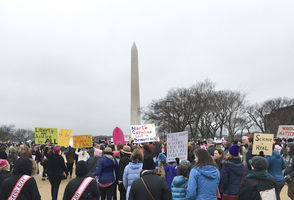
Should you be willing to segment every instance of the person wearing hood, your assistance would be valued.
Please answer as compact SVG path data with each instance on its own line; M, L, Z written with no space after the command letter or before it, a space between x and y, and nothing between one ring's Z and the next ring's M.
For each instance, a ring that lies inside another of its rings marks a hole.
M273 176L277 183L277 200L280 200L280 193L285 184L284 175L282 171L286 168L286 166L284 160L280 154L278 150L273 150L271 156L266 156L266 158L268 165L268 172Z
M185 196L189 199L198 200L216 200L217 198L216 193L217 195L217 189L219 182L220 178L220 174L209 152L203 149L198 149L194 151L195 161L195 166L191 169L188 182L187 195Z
M177 174L177 169L173 166L166 163L167 158L164 153L160 153L158 156L158 160L159 164L158 169L158 174L165 179L167 184L168 184L170 191L171 189L171 184L173 180L173 179Z
M125 189L126 187L126 199L129 199L129 194L131 187L132 184L135 180L140 178L140 171L142 170L143 160L143 156L142 152L138 149L134 149L134 150L131 156L131 161L125 168L123 175L123 184Z
M51 192L52 200L57 200L58 192L61 181L62 178L64 174L67 174L67 171L63 157L60 154L60 148L58 147L54 147L52 151L48 153L48 148L50 147L46 147L45 152L45 156L47 157L48 161L47 172L50 184L51 184Z
M142 170L140 174L141 178L138 179L133 182L129 193L129 200L171 200L172 196L167 184L163 178L157 175L156 174L155 168L155 164L152 157L148 156L143 158L143 163Z
M240 189L240 194L239 192L238 200L259 200L263 199L270 200L276 200L277 194L277 187L276 182L272 176L267 172L267 162L265 158L260 156L254 156L251 160L250 162L252 167L252 169L245 178L242 185Z
M186 200L186 195L188 183L189 168L185 165L179 165L177 169L177 176L175 176L173 180L171 189L172 193L172 199L175 200Z
M286 181L288 185L288 196L292 199L294 199L294 143L288 143L286 148L287 152L286 163L287 163L287 167L285 171L286 177Z
M87 177L88 170L86 161L78 161L76 169L76 173L77 177L70 181L67 185L64 192L63 199L64 200L68 200L72 199L82 184L83 183L87 182L88 186L84 187L81 193L79 200L93 200L98 199L98 189L96 180L93 178Z
M118 181L118 188L120 192L120 200L126 200L126 188L124 186L123 182L123 178L125 167L129 164L130 160L130 157L132 153L131 151L131 147L126 145L124 145L122 150L121 151L121 158L118 166L119 170Z
M18 194L17 198L15 199L24 200L40 200L41 198L35 179L31 176L33 169L33 165L30 159L23 157L24 158L19 158L15 163L14 169L12 175L4 180L1 185L0 188L0 198L1 200L8 199L11 195L14 190L15 193L15 186L19 185L19 180L22 180L24 183L22 188Z
M236 144L229 148L229 153L227 161L224 162L221 171L220 187L220 191L225 195L222 196L231 195L237 195L239 191L239 189L242 183L244 176L246 172L246 168L243 164L239 155L239 151L240 147Z
M116 186L118 174L118 164L116 160L112 155L112 150L110 147L106 147L104 151L103 152L104 155L99 160L96 170L92 175L92 177L98 176L99 182L98 184L101 198L101 200L105 200L106 196L107 200L111 200L115 196L116 190Z

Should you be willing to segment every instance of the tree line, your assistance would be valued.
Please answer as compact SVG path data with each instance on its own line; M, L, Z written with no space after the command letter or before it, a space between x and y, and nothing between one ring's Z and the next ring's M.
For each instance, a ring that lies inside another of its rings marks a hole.
M269 133L269 131L265 125L266 123L266 116L276 110L288 106L294 105L294 99L286 98L276 98L267 100L261 103L250 104L246 99L246 94L239 92L241 91L223 90L216 90L215 83L208 80L198 83L188 88L178 88L169 90L166 96L160 99L152 101L146 108L142 110L144 123L155 123L158 128L158 131L164 135L170 132L177 132L187 130L191 138L213 138L217 136L221 138L225 135L233 138L237 134L242 134L256 132Z
M0 141L5 142L10 140L14 142L24 142L29 140L33 140L34 136L34 131L30 129L16 128L15 125L4 125L0 126Z

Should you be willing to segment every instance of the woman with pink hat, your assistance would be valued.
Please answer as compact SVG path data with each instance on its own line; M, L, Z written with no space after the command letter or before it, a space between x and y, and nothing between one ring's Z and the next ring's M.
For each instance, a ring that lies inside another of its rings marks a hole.
M9 169L9 165L8 161L4 159L0 159L0 186L2 182L2 181L11 175L11 173L7 170Z

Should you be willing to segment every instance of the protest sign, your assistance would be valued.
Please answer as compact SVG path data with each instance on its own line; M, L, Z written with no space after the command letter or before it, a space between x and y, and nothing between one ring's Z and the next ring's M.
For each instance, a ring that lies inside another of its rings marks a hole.
M73 148L82 148L93 147L92 136L93 135L76 135L74 136L73 137Z
M259 155L260 151L263 151L264 155L272 155L273 141L274 143L273 137L274 139L274 134L266 134L256 133L254 134L253 143L252 154L255 155Z
M185 132L169 133L167 135L167 160L168 162L172 162L175 161L175 158L179 158L181 160L187 160L188 152L188 133L186 130Z
M46 144L47 140L48 141L53 144L57 144L57 128L37 128L36 126L35 130L35 134L34 132L35 138L35 144Z
M132 125L130 126L131 132L131 136L133 139L135 144L136 143L140 143L151 142L156 141L155 136L156 138L155 125L156 124L148 124L146 125Z
M294 138L294 125L280 125L277 133L277 137L280 138Z
M114 145L118 145L119 141L122 145L125 145L125 140L123 132L119 127L116 127L113 131L113 139Z
M72 130L70 129L61 129L59 130L58 139L58 146L62 146L66 147L70 145L69 144L71 136Z

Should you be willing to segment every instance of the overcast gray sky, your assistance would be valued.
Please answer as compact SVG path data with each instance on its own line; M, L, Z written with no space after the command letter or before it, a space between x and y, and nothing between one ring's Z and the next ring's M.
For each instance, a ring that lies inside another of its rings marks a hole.
M130 114L130 55L132 43L136 42L138 48L139 58L141 105L146 106L154 99L164 97L169 89L177 87L188 87L207 78L216 83L218 89L227 89L238 90L247 93L247 99L251 102L258 102L275 97L294 97L293 87L294 59L294 1L261 0L227 1L187 0L183 1L165 0L102 0L89 0L85 1L67 0L34 1L30 0L0 0L0 124L14 124L20 128L48 127L57 128L71 128L75 134L111 134L116 125L125 132L129 132Z

